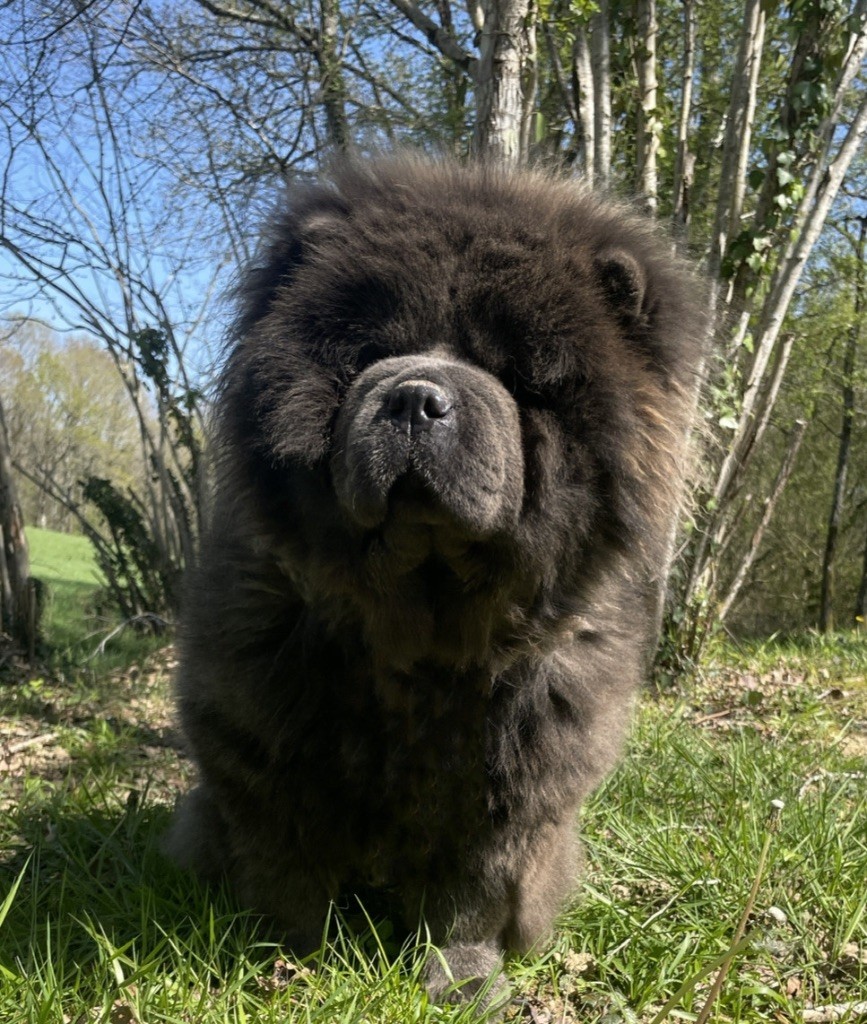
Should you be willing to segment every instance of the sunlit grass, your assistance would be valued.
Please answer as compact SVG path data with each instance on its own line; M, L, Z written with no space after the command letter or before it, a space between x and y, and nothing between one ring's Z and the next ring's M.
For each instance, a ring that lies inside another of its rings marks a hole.
M811 678L867 685L867 627L858 629L827 633L812 630L760 639L737 640L718 638L713 641L704 659L704 669L717 667L764 672L783 667L791 671L801 671Z
M104 673L142 657L164 644L165 640L136 632L132 629L122 629L107 642L104 651L99 650L100 643L122 623L120 617L103 595L104 581L97 567L92 545L86 537L32 527L27 527L31 574L44 584L44 608L41 626L46 655L55 663L72 666L85 666L89 672Z
M587 854L585 880L550 944L507 968L516 995L506 1019L554 1024L650 1024L673 995L670 1021L694 1020L733 938L766 840L771 799L785 802L743 945L722 987L710 1021L799 1021L805 1006L867 1001L867 795L864 691L846 684L863 655L856 636L851 646L814 639L716 651L699 676L675 692L644 698L623 764L583 810L580 823ZM223 891L207 889L166 862L159 849L175 792L188 784L189 768L152 727L170 681L158 672L145 694L143 676L120 682L23 683L0 704L4 726L36 722L50 708L44 727L63 760L4 761L9 771L0 781L0 1024L159 1024L301 1024L418 1024L480 1020L475 1007L431 1007L419 981L426 947L417 935L404 941L398 923L337 910L324 950L303 965L267 941L258 924Z

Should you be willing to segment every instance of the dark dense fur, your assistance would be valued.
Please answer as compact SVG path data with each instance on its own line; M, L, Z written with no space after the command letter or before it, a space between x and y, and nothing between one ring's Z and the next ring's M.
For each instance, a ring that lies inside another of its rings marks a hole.
M224 373L218 404L218 474L214 512L184 613L180 701L184 728L201 771L201 783L182 806L171 840L176 856L208 875L228 874L243 902L274 918L289 946L302 953L318 945L329 904L340 893L370 883L396 891L410 924L422 918L447 959L430 963L427 978L434 998L448 998L449 980L479 979L495 971L504 950L526 951L545 937L577 874L577 806L614 764L653 639L655 614L680 489L701 332L689 278L642 225L572 184L533 175L404 159L340 166L328 183L294 191L243 291L244 309Z

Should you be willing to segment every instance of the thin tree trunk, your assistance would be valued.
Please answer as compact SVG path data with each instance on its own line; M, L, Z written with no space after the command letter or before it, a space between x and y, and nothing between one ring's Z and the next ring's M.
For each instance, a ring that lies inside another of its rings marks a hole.
M38 627L38 606L34 581L30 577L28 549L21 510L14 479L11 455L3 410L0 403L0 628L27 652L29 659L33 661Z
M452 61L441 62L442 87L445 100L445 128L450 138L450 149L457 158L463 153L462 143L468 78L464 71ZM449 0L437 0L436 4L441 25L444 31L453 33L454 29L451 6ZM378 104L382 105L381 101L377 100Z
M779 500L791 475L807 426L807 420L796 420L793 428L785 455L770 495L765 502L762 516L753 534L751 541L725 596L718 608L717 615L720 622L724 621L744 584L757 556L763 538Z
M595 178L595 93L590 46L586 29L580 25L576 31L573 49L573 90L576 100L580 152L586 180L591 184Z
M689 193L695 160L694 156L689 152L689 129L692 105L693 83L695 67L696 19L694 0L683 0L684 14L684 46L681 102L679 118L673 189L674 198L673 217L675 224L685 229L688 225L690 212Z
M523 44L523 54L521 76L521 89L522 95L519 160L526 161L535 142L535 121L536 97L538 85L538 49L536 28L539 7L538 0L529 0L526 16L523 20L522 40Z
M864 267L865 239L867 232L867 217L862 217L856 248L856 274L853 317L848 333L842 372L842 416L832 502L829 517L822 565L819 627L824 633L834 628L834 581L835 562L840 526L842 521L850 456L855 401L854 390L854 374L857 349L860 340L861 318L863 307L865 279Z
M586 79L582 80L577 70L576 57L579 34L584 30L578 29L572 49L571 72L571 81L567 81L566 75L561 58L556 36L550 22L544 21L542 25L552 69L562 103L573 125L576 139L578 165L587 173L585 124L582 120L581 105L582 92Z
M773 407L778 392L782 384L794 344L795 337L794 333L788 333L784 338L775 358L775 363L768 387L770 394L764 418L758 429L757 437L762 436L770 421L770 411ZM737 532L737 522L741 510L735 509L734 494L728 504L728 511L723 513L716 534L714 549L714 555L717 561L721 560L731 541Z
M507 164L517 164L527 156L522 151L522 143L526 138L525 76L528 55L531 51L529 36L535 34L535 5L529 0L487 0L485 7L485 20L479 44L480 50L476 87L476 121L473 145L474 152Z
M316 57L319 68L322 100L325 111L329 143L338 150L346 150L350 143L350 131L346 114L345 103L346 91L343 77L342 58L338 48L339 28L339 9L338 0L321 0L320 15L320 29Z
M708 273L713 281L718 278L731 233L738 225L742 211L745 186L745 170L750 148L756 93L764 36L765 17L760 0L746 0L744 20L737 61L732 78L732 87L727 114L716 211L708 261Z
M599 0L598 10L591 19L591 48L595 103L594 114L594 161L595 183L603 188L608 186L610 178L612 113L611 107L610 35L609 12L609 0Z
M657 124L657 86L656 47L658 30L655 0L638 0L638 51L636 59L639 100L636 147L637 151L636 184L644 199L645 207L649 213L655 213L657 208L657 153L659 146L659 134Z
M855 605L854 616L855 626L864 629L867 625L867 540L865 540L862 568L862 574Z

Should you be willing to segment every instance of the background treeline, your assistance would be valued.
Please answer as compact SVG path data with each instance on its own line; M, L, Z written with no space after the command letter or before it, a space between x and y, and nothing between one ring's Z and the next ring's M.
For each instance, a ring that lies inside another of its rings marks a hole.
M109 477L121 490L141 491L145 469L141 459L135 415L108 353L85 335L63 338L33 319L7 323L0 345L0 374L3 380L3 400L8 440L19 468L17 491L24 517L27 524L64 532L82 532L82 524L75 511L84 514L81 488L90 477Z
M541 161L609 190L662 222L675 249L701 266L715 341L703 385L702 473L692 514L677 540L668 633L673 657L693 656L714 624L758 632L815 625L850 627L865 613L867 530L863 266L864 260L867 0L679 0L469 0L465 7L445 0L93 0L73 5L45 0L13 0L0 10L0 65L5 86L0 103L0 267L7 324L0 342L8 439L26 520L91 532L124 615L172 615L179 573L193 555L206 480L201 449L207 382L230 314L222 296L246 259L283 177L310 174L335 151L410 145L457 154L485 153L510 162Z

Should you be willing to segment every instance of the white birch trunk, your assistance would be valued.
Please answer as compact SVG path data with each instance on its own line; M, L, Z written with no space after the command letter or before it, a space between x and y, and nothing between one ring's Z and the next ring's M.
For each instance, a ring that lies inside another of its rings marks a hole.
M594 116L594 159L595 183L603 188L608 186L610 178L611 154L611 128L612 124L611 103L610 42L609 5L608 0L599 0L598 11L591 19L591 47L595 105Z
M529 0L527 14L523 21L522 31L523 35L523 65L520 75L522 98L519 160L526 161L536 140L535 135L535 119L536 95L538 84L538 47L536 27L538 18L538 0Z
M659 146L659 134L657 120L657 83L656 46L658 29L655 0L638 0L638 52L636 60L640 104L638 112L637 137L637 186L644 198L645 207L649 213L655 213L657 208L657 153Z
M585 27L577 28L573 50L573 77L576 84L577 122L580 149L586 181L593 183L595 176L595 94L590 45Z

